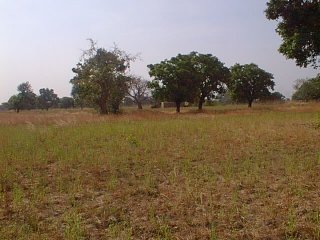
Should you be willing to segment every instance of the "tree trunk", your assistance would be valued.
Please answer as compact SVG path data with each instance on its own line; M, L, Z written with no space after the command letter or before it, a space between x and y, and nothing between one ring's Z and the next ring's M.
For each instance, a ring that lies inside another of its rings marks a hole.
M205 99L201 97L198 104L198 110L202 110L203 108L203 104L205 101L203 100Z
M100 114L104 114L102 115L108 114L108 111L106 101L100 101Z
M138 104L138 109L143 109L141 102L136 103Z
M102 92L100 96L98 101L97 102L99 105L100 109L100 113L101 115L105 115L108 114L108 109L107 102L108 98L105 92Z
M180 109L181 103L180 102L176 102L176 112L179 113L180 113Z
M120 107L118 103L114 103L116 104L112 104L112 108L111 109L112 113L117 114L115 113L119 113Z
M251 108L252 106L252 104L253 100L248 100L248 107Z

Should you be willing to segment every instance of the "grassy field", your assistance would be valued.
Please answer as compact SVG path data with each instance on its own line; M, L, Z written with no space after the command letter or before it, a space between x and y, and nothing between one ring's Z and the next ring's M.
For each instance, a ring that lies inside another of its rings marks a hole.
M223 106L206 108L202 114L188 108L181 114L175 114L173 109L165 112L146 110L141 112L129 111L119 116L102 117L89 111L76 111L22 112L18 114L0 111L0 239L166 239L292 239L320 240L320 104L310 104L255 105L251 111L244 106Z

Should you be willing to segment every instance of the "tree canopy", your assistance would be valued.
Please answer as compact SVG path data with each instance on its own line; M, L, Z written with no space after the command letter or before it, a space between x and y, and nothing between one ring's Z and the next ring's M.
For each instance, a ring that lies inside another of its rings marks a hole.
M58 98L57 94L55 94L53 89L45 88L40 88L38 97L33 91L30 82L25 82L20 84L17 88L18 94L14 95L10 97L7 103L3 103L2 106L3 109L15 110L18 114L22 110L40 109L59 108L59 107L64 108L74 107L74 99L70 97L64 97L60 99Z
M58 105L59 98L58 98L57 94L55 94L53 89L45 88L43 88L39 90L38 102L39 106L41 109L45 109L47 110L52 107Z
M74 108L75 106L74 99L71 97L63 97L59 99L59 107L62 108L66 109L70 108Z
M115 47L111 50L107 50L103 48L96 48L95 44L91 39L91 46L89 50L84 53L82 61L79 62L76 67L71 70L76 74L69 82L73 85L72 94L75 99L86 101L99 107L101 114L106 114L110 111L115 112L119 112L119 105L125 96L128 87L127 82L128 81L127 72L130 67L130 62L134 60L134 57L132 57Z
M320 73L317 77L309 79L302 80L298 80L295 86L294 85L295 91L292 97L293 100L301 100L305 101L314 100L320 100Z
M205 101L205 99L209 100L217 94L220 94L224 92L226 84L229 82L230 72L228 68L224 66L224 64L216 57L210 54L200 54L196 52L193 52L189 55L192 57L193 69L192 68L193 73L196 77L195 79L198 95L197 94L198 107L201 111L202 106Z
M205 100L213 97L215 94L222 93L228 80L230 75L229 70L218 58L210 54L201 54L196 52L192 52L189 54L180 54L174 57L169 60L165 60L158 64L148 66L150 70L150 76L154 77L154 79L150 84L150 88L154 89L152 92L154 97L162 100L175 101L177 108L177 112L179 112L181 103L185 101L197 101L200 111Z
M311 65L316 68L320 65L320 0L270 0L267 4L266 17L271 20L278 20L278 25L276 30L281 37L283 41L279 49L280 52L290 59L295 59L297 65L305 67Z
M231 80L228 86L231 92L232 98L237 101L242 102L247 102L249 107L251 107L254 100L265 97L270 95L270 90L272 90L275 84L273 80L273 75L260 68L256 64L250 63L252 64L247 64L243 65L237 64L231 67Z
M286 97L281 93L276 91L277 92L273 92L265 96L260 98L260 100L264 101L275 102L282 102L286 101Z
M17 94L18 95L14 95L9 98L8 103L8 108L10 109L14 109L18 114L23 107L22 104L21 95Z
M159 100L165 100L172 101L176 103L176 111L180 113L180 107L182 102L187 101L192 101L196 93L196 88L195 75L193 71L192 61L190 55L185 55L179 54L175 57L173 57L169 60L164 60L157 64L148 65L149 71L150 76L154 78L149 85L152 90L153 97Z
M35 108L36 104L36 94L34 94L30 83L28 82L23 82L25 83L21 83L17 88L18 92L20 92L16 95L14 95L8 100L9 108L12 109L13 109L18 113L22 110L26 109L31 110L29 109Z

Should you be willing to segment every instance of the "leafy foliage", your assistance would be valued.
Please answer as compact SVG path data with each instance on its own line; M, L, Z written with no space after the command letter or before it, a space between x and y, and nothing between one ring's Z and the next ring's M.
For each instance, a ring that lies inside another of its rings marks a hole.
M18 114L20 110L28 109L29 110L36 107L36 96L33 92L31 85L29 82L24 82L26 83L21 83L17 88L17 90L20 92L16 95L14 95L8 100L9 108L10 109L14 109Z
M180 106L182 102L187 101L193 100L196 94L196 84L195 79L196 77L193 71L192 59L191 55L185 55L179 54L175 57L173 57L169 60L164 60L157 64L148 65L149 71L150 76L154 78L149 85L152 90L152 94L155 99L159 100L163 100L174 101L176 104L176 111L180 113Z
M9 98L8 103L9 109L14 109L18 114L23 107L22 106L22 102L21 95L17 94L18 95L14 95Z
M74 99L71 97L63 97L59 99L59 104L60 108L65 108L65 109L69 108L73 108L75 106Z
M274 92L270 94L269 99L272 101L285 101L286 99L286 98L282 93L278 92Z
M72 71L77 75L69 81L73 85L72 94L76 101L80 101L83 103L87 102L99 107L101 114L106 114L110 111L115 112L119 112L119 106L124 97L128 87L127 84L128 79L126 75L127 71L130 67L130 62L136 58L130 56L116 47L110 51L103 48L96 48L95 43L91 40L91 46L89 50L84 52L83 58Z
M0 105L0 110L8 110L9 108L10 107L8 102L5 102Z
M231 80L228 86L232 94L232 98L237 101L242 102L247 102L249 107L251 107L254 100L265 97L271 95L269 90L273 88L275 84L272 79L273 79L273 75L261 69L255 64L251 63L252 64L247 64L243 65L237 64L231 67Z
M303 80L298 80L295 86L295 91L292 97L293 100L301 100L305 101L314 100L319 100L320 98L320 73L317 77L309 79Z
M53 89L45 88L43 88L39 90L38 103L40 108L48 110L50 108L54 106L57 106L59 99L57 95L58 94L55 94Z
M224 64L216 57L209 54L201 54L194 52L190 53L193 63L193 70L196 77L197 88L198 94L197 96L198 100L198 108L202 110L202 106L205 101L205 99L209 100L215 97L216 94L221 94L225 91L225 87L229 80L230 76L230 72L228 68L224 66Z
M128 90L129 78L123 75L122 76L118 76L114 82L113 81L112 87L110 93L109 110L113 113L118 113L120 110L120 105L124 99L126 95Z
M33 91L30 82L26 82L21 84L16 88L19 92L18 94L14 95L9 98L8 102L2 104L0 108L4 110L8 110L14 109L18 114L22 110L29 109L27 110L40 108L41 109L58 108L58 107L65 108L69 108L74 107L74 99L70 97L64 97L60 99L58 98L57 94L55 94L53 89L43 88L39 90L39 97Z
M311 65L316 68L319 67L320 59L320 2L317 0L270 0L267 4L266 15L269 20L278 20L279 22L276 30L283 40L283 42L278 50L287 57L291 59L295 59L298 66L306 67L307 65Z
M261 98L262 101L280 102L282 102L286 100L286 98L282 93L275 91L277 92L273 92L266 96Z
M206 99L210 99L216 94L223 92L230 76L228 68L216 57L209 54L202 54L195 52L191 52L190 54L184 55L180 54L176 57L174 57L169 60L165 60L158 64L148 66L150 70L150 76L155 77L149 86L153 89L152 93L154 98L164 100L174 101L177 106L177 111L179 111L180 104L185 101L198 101L199 105L199 109L202 109L202 105Z

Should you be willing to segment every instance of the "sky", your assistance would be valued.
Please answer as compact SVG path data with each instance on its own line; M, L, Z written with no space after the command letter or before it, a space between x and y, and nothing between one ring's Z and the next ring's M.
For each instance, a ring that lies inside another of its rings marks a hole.
M267 20L264 13L267 0L116 0L0 0L0 103L7 101L9 97L17 93L17 87L20 83L29 81L37 95L40 88L53 88L59 97L70 96L71 88L70 80L73 76L72 69L79 61L83 50L90 48L88 38L94 39L100 47L111 49L115 42L119 48L133 55L139 54L140 59L132 64L131 73L150 79L147 66L175 56L180 53L185 54L195 51L206 54L210 53L218 57L228 68L236 63L244 64L254 63L263 69L273 74L276 85L275 89L290 98L295 80L303 78L314 77L320 71L310 68L298 68L293 60L288 60L277 51L281 43L281 39L277 34L275 30L277 22Z

